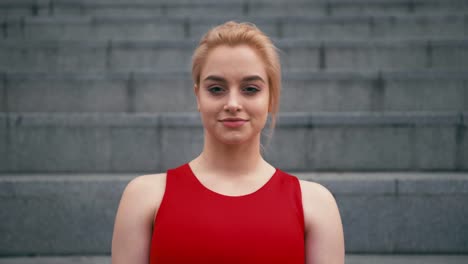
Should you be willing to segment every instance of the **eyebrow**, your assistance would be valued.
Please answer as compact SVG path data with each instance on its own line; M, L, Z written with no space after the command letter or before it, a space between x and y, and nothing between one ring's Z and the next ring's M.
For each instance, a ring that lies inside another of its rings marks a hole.
M204 81L208 81L208 80L220 82L227 83L227 80L224 78L220 76L212 75L207 76L204 80Z
M245 77L241 80L244 82L256 81L260 81L264 83L266 82L259 76L257 75L252 75L250 76Z
M266 82L258 75L249 75L251 76L247 76L242 79L242 82L259 81L260 81L264 83ZM220 82L227 83L227 80L224 78L220 76L214 75L209 75L203 80L206 81L208 80Z

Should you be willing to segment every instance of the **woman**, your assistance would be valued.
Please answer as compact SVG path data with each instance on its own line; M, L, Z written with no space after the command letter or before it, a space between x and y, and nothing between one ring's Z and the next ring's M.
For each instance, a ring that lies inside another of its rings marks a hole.
M200 155L188 163L160 174L139 176L128 184L122 196L116 218L112 243L112 264L129 263L139 264L148 263L288 263L344 264L344 244L341 220L335 200L326 188L316 183L301 180L274 167L262 158L260 136L270 113L273 127L279 103L280 79L280 65L277 52L269 38L252 24L228 22L209 31L202 39L193 56L192 73L197 104L204 128L204 147Z

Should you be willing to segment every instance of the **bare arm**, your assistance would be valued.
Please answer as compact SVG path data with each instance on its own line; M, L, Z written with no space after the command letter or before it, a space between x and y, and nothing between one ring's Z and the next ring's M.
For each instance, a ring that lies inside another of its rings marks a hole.
M306 264L344 264L344 259L345 255L343 229L340 214L335 200L332 194L326 188L319 184L311 182L301 181L301 186L303 197L304 214L306 229L305 249L306 257Z
M145 175L133 179L126 187L123 193L116 216L114 227L112 242L112 264L125 264L129 263L136 264L148 264L152 231L153 218L162 198L165 186L165 178L160 175Z

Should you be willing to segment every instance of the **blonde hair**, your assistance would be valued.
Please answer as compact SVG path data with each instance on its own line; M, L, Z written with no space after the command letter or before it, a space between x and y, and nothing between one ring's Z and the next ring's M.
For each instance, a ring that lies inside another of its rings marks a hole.
M265 34L253 24L249 23L239 23L230 21L213 28L206 33L201 39L198 46L193 53L192 62L192 78L197 87L199 87L201 70L205 63L208 53L216 47L223 45L233 46L246 45L254 49L263 61L268 78L269 92L269 111L271 115L271 122L270 127L272 133L276 123L276 118L279 108L279 102L281 86L281 68L279 56L277 49L272 42L269 37Z

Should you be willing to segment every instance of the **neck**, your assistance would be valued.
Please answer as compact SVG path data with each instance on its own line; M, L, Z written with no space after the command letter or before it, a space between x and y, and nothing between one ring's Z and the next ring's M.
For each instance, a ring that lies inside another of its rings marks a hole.
M205 131L204 146L202 153L196 159L198 163L202 164L205 169L215 172L221 172L225 175L245 175L257 170L263 163L267 163L263 159L260 152L260 135L252 140L241 144L232 144L234 145L223 144L210 137Z

